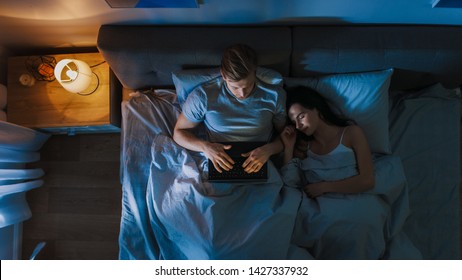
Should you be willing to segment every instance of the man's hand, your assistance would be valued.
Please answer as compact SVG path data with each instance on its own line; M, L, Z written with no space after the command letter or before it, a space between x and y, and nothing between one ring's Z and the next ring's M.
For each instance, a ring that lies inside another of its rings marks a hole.
M241 156L246 157L247 157L243 164L244 171L248 173L258 172L268 160L271 155L270 151L269 151L264 147L266 146L261 146L249 152L241 154Z
M229 150L233 146L229 145L225 145L218 143L209 143L205 146L204 151L204 153L207 158L212 162L215 168L218 172L222 173L223 170L228 171L232 169L235 162L232 159L226 152L225 150Z

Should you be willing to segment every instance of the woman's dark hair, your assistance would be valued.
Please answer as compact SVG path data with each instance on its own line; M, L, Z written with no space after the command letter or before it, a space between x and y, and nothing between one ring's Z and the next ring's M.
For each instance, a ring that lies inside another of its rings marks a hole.
M288 88L286 89L287 93L287 101L286 105L287 107L287 112L291 106L296 103L308 109L317 109L319 113L321 119L330 124L341 126L346 126L355 122L350 119L345 118L334 113L331 108L327 100L316 91L314 89L304 86L295 86L297 87Z

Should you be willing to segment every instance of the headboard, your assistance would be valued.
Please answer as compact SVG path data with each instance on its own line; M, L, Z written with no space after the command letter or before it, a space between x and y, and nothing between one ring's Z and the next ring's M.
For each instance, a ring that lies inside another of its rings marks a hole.
M462 84L462 26L368 26L301 26L293 28L293 51L291 63L291 75L301 77L320 74L358 72L394 68L395 70L391 84L391 89L403 89L420 87L434 83L439 81L446 86L452 88Z
M260 64L278 71L284 76L303 77L313 75L367 71L391 68L395 69L391 85L391 89L401 89L421 87L439 81L448 87L455 87L462 84L462 26L386 25L348 25L326 26L311 25L289 26L150 26L104 25L99 30L97 46L124 87L131 89L172 86L171 72L179 69L212 67L220 65L221 55L224 48L235 43L245 43L253 47L259 55Z
M173 86L171 75L172 71L191 68L205 68L219 65L223 51L227 46L237 43L244 43L249 45L257 51L260 65L276 70L284 75L289 75L291 47L291 30L287 27L189 27L154 26L102 26L99 31L97 44L100 51L125 88L136 89L151 87Z

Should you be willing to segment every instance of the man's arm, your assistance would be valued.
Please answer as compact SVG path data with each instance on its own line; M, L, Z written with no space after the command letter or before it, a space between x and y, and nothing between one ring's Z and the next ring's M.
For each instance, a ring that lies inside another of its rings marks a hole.
M284 146L282 141L280 135L283 131L285 126L285 123L281 123L277 125L275 125L275 131L277 132L276 136L273 141L267 144L268 145L271 152L271 155L279 154L280 153L284 150Z
M186 118L183 113L181 113L176 123L174 130L173 138L176 143L181 146L189 150L203 152L208 159L211 160L215 168L221 173L222 169L229 171L232 167L234 163L233 159L224 151L229 149L232 147L229 145L225 145L218 143L212 143L201 139L196 136L191 131L201 123L199 122L193 122Z
M197 122L193 122L189 120L185 117L183 113L181 113L178 118L174 130L173 138L176 143L185 148L193 151L197 151L202 152L204 149L205 141L195 136L191 131L201 123Z
M278 134L273 141L255 149L250 152L242 155L247 158L243 164L244 169L247 173L258 172L269 159L273 155L281 153L283 151L284 147L283 143L279 135L285 127L281 124L280 126L275 126L275 130L276 130Z

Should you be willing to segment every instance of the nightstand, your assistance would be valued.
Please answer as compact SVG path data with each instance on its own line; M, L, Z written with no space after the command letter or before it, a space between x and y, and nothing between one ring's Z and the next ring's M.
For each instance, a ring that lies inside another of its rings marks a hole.
M77 133L114 132L120 132L122 91L120 84L100 53L78 53L76 54L69 54L49 55L55 58L57 62L66 58L82 60L92 67L92 71L99 77L99 87L90 95L84 96L66 91L56 80L51 82L45 81L36 81L34 85L29 87L22 85L19 80L20 75L27 73L25 62L30 56L12 57L8 58L8 97L7 110L8 122L23 126L56 134L66 133L71 135Z

